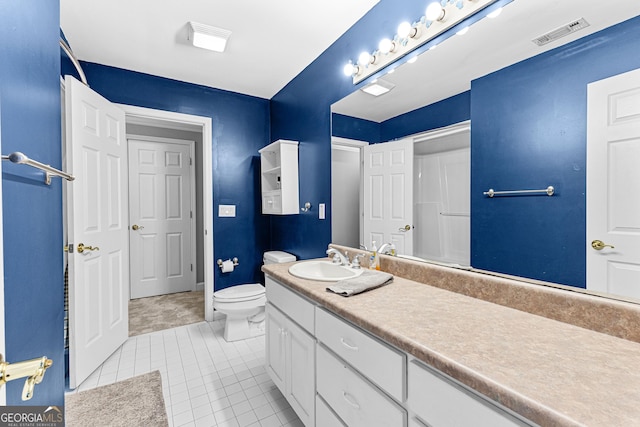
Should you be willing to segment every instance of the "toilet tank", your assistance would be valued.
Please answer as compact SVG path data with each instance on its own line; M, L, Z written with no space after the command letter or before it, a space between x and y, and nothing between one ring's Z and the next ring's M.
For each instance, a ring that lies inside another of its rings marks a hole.
M296 261L296 256L286 252L280 251L268 251L263 254L263 262L265 265L279 263L284 263Z

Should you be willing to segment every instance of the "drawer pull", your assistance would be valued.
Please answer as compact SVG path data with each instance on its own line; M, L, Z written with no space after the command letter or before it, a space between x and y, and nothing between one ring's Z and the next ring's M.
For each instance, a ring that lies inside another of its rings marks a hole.
M353 396L348 393L345 391L343 391L343 397L344 399L349 405L358 410L360 410L360 406L357 402L353 397Z
M350 344L343 338L340 339L340 340L343 345L347 348L354 351L358 351L358 347Z

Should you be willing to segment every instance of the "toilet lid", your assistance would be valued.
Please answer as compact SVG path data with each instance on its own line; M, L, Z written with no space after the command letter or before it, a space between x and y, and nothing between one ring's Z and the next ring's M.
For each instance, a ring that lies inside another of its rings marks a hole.
M255 298L265 294L265 288L260 284L247 284L241 285L233 286L214 292L214 298L221 300L245 300L251 298Z

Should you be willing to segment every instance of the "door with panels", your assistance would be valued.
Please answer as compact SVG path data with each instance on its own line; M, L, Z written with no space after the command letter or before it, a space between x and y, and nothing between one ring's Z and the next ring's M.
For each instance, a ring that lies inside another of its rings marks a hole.
M170 140L151 140L129 139L129 176L131 268L131 299L195 290L195 221L193 217L195 210L195 175L193 161L194 143L190 141Z
M413 255L413 141L410 137L397 141L369 145L364 147L364 219L363 223L364 233L364 244L368 246L375 240L379 246L385 243L394 243L399 254Z
M587 258L587 289L605 292L626 297L640 298L640 166L640 89L640 69L589 84L588 89L587 159L587 240L586 244Z

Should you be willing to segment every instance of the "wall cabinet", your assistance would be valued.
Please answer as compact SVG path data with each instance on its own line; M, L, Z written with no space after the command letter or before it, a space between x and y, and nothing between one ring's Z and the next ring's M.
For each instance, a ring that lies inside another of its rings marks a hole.
M298 147L298 141L279 140L259 150L261 161L261 182L262 204L262 213L278 215L299 214Z

